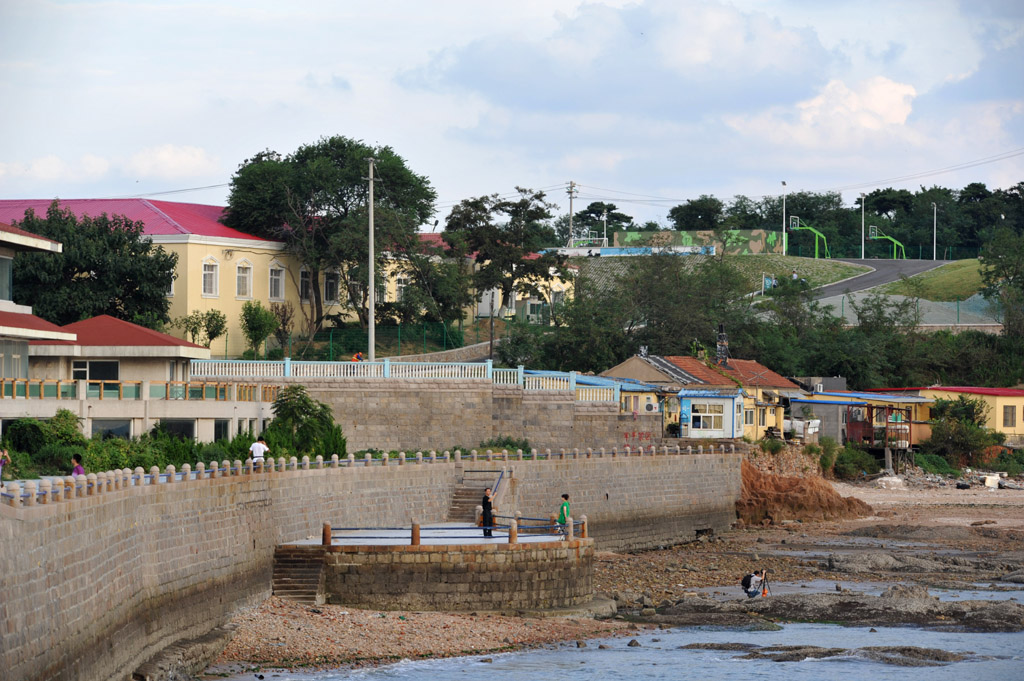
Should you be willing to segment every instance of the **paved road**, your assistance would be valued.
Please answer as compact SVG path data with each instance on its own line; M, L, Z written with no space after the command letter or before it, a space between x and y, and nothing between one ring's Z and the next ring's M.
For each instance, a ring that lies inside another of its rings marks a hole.
M935 268L952 261L922 260L888 260L872 259L868 260L852 259L842 259L843 262L871 267L875 270L849 280L825 286L811 291L815 300L840 295L848 291L853 292L872 288L887 283L899 280L901 275L912 276Z

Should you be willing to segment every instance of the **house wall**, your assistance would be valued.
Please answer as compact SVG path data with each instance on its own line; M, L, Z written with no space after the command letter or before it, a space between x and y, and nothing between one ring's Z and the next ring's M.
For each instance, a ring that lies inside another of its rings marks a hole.
M980 400L985 404L987 411L987 422L986 427L1005 434L1009 442L1019 442L1024 441L1024 397L977 394L928 389L919 391L920 395L936 399L955 400L960 396ZM1007 405L1014 408L1015 425L1007 425L1004 421L1004 409ZM927 414L924 418L928 418Z
M170 380L179 381L188 380L188 369L191 359L184 357L133 357L122 355L117 357L84 355L80 356L54 357L41 356L34 354L30 362L30 379L73 381L73 361L118 361L119 381L146 381L165 382ZM171 378L170 361L175 361L174 378ZM126 354L132 352L134 348L122 348Z

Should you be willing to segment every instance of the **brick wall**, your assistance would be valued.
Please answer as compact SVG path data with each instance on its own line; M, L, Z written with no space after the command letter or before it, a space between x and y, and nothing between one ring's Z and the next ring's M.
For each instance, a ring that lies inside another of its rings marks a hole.
M589 539L511 544L350 547L333 547L325 554L325 586L328 602L363 608L390 610L499 611L572 606L588 600L593 592L593 541Z

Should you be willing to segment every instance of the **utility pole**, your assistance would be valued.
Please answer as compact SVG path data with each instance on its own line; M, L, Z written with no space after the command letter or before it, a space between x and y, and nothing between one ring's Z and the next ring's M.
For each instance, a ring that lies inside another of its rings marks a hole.
M577 190L575 181L570 181L567 191L570 202L569 220L570 236L570 246L574 237L573 220L573 200Z
M608 244L607 239L607 209L603 209L602 216L604 245L606 248Z
M937 259L937 204L934 202L932 202L933 212L933 261Z
M369 215L368 234L368 248L369 254L368 263L369 267L368 286L368 361L375 362L375 272L374 219L374 170L376 158L370 157L368 161L369 165L369 176L368 211Z

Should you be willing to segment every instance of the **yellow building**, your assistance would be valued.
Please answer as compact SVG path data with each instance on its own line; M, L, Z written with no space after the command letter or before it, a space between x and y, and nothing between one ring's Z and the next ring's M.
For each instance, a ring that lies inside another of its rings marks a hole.
M929 398L932 402L937 399L955 400L960 396L981 400L985 405L987 419L986 428L1006 434L1007 443L1016 444L1024 444L1024 389L952 386L933 386L927 387L896 389L886 391L908 393Z
M240 320L243 305L249 301L258 301L267 309L274 303L287 303L293 307L293 334L306 335L312 323L312 282L309 274L294 257L287 254L284 243L247 234L220 224L223 207L141 199L75 199L59 201L61 206L69 209L77 216L121 215L144 224L144 236L178 257L174 280L168 290L169 315L172 320L197 312L220 311L227 319L227 334L214 340L210 347L212 357L228 358L240 356L247 347ZM508 315L540 322L545 311L571 293L572 280L556 279L544 284L542 297L516 300ZM339 271L320 272L318 282L323 301L323 315L338 315L343 321L356 321L357 315L349 305ZM377 302L399 302L411 280L402 267L400 258L392 258L380 269ZM52 200L0 200L0 221L13 222L23 220L26 210L31 209L39 216L45 216ZM485 292L477 305L466 309L466 317L489 315L489 300ZM422 234L424 245L444 246L439 234ZM186 336L182 329L171 327L165 330L181 339Z

